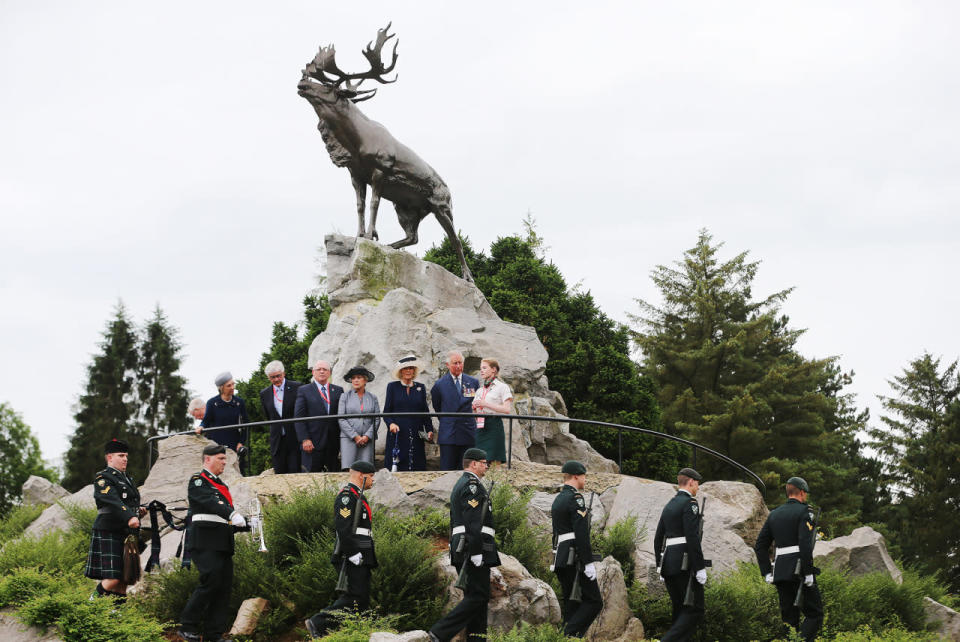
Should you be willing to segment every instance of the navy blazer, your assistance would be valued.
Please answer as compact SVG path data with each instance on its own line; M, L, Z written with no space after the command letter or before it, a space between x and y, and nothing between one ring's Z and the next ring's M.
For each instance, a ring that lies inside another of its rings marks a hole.
M284 396L282 408L282 415L278 415L274 402L273 385L267 387L260 392L260 399L264 414L268 420L287 419L294 418L297 390L302 384L294 380L286 379L284 385ZM280 448L283 429L290 435L295 435L295 425L291 423L280 425L271 425L269 432L269 446L271 455L276 456Z
M328 410L318 388L315 379L300 386L297 391L294 416L298 418L330 414L334 415L338 414L339 400L344 388L328 382L327 387L329 392L330 406ZM321 450L327 447L329 439L339 439L340 431L338 421L331 419L308 421L299 421L295 423L298 440L302 443L305 439L310 439L315 449Z
M469 375L461 374L461 389L457 388L451 375L447 373L438 380L431 389L431 395L432 405L435 412L460 412L471 413L473 397L467 397L463 395L462 387L468 387L479 390L479 381ZM448 445L476 445L476 420L472 417L439 417L438 443Z

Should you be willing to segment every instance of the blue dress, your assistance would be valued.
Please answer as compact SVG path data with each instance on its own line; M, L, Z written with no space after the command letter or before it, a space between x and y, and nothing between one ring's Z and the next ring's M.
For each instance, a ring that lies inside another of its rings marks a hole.
M208 428L246 423L249 421L243 399L236 395L228 402L224 401L219 394L207 401L204 418L201 423L202 428ZM243 439L240 428L233 429L204 432L204 436L218 443L236 451L238 445Z
M433 431L432 423L429 417L395 417L385 416L384 420L388 428L391 423L398 424L399 432L395 434L388 430L384 454L384 467L390 470L393 464L394 443L399 447L399 458L398 471L421 471L426 470L424 442L419 435L420 430L426 433ZM430 412L427 402L427 392L424 384L414 381L410 388L405 387L400 381L392 381L387 385L383 412Z

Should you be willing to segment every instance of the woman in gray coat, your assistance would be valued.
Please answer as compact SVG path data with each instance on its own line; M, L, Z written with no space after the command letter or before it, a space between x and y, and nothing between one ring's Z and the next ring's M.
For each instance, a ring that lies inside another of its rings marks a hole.
M348 470L355 461L362 460L373 463L377 429L381 421L381 417L339 419L341 451L341 470ZM352 367L343 377L353 387L340 397L338 414L380 413L380 406L378 400L374 394L365 390L366 384L374 379L373 373L361 366Z

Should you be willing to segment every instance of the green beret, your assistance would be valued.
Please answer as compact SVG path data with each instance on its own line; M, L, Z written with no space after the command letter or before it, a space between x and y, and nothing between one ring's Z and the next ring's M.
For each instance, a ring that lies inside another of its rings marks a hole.
M225 454L226 450L225 446L220 444L214 444L206 446L203 450L203 456L212 456L220 454Z
M582 475L586 474L586 467L581 462L574 460L569 460L562 465L562 474L575 475Z
M484 450L479 448L474 447L466 450L463 456L464 461L481 461L487 459L487 454Z
M375 473L376 469L373 463L363 460L356 460L350 467L351 470L357 471L364 474Z
M698 482L702 482L703 480L701 475L695 470L688 467L686 467L681 469L677 474L688 477Z
M800 477L794 476L787 480L786 484L796 487L796 488L805 492L810 492L809 487L807 483L804 479Z
M104 454L119 453L124 453L129 452L129 446L124 442L114 438L106 443L104 449Z

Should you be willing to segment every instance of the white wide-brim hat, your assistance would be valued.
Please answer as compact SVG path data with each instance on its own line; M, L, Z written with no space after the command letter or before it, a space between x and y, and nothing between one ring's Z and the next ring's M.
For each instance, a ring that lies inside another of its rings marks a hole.
M394 378L398 380L400 379L400 371L405 368L410 367L415 367L415 372L414 377L416 377L422 369L423 367L415 355L410 354L399 359L392 372Z

